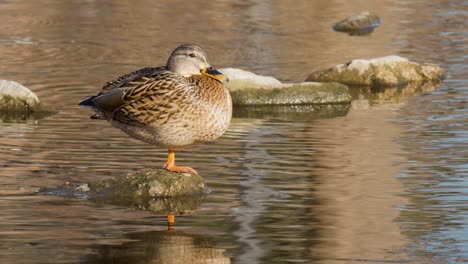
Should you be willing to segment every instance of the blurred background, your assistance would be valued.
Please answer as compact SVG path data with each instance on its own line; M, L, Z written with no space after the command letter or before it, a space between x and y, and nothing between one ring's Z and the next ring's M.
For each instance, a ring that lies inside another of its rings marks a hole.
M468 139L467 78L468 2L455 0L425 1L384 0L274 1L249 0L245 1L55 0L20 1L0 0L0 78L21 83L36 93L43 103L53 107L59 112L42 119L4 120L0 125L0 263L392 263L468 263ZM92 111L76 106L82 97L95 94L104 83L120 75L143 67L164 65L171 51L178 45L186 42L197 43L207 52L210 63L217 68L233 67L275 77L285 82L301 82L312 72L359 58L366 59L389 55L398 55L419 63L435 63L447 71L447 79L439 86L404 87L375 91L367 88L352 88L353 102L347 110L325 115L313 113L287 115L268 113L247 117L237 112L227 133L216 141L179 152L178 161L198 169L211 191L194 213L176 218L176 231L166 231L166 217L143 210L96 203L84 200L34 194L36 188L123 175L139 169L162 167L167 151L130 138L105 122L88 119ZM333 23L364 10L376 12L383 22L371 35L353 36L332 31Z

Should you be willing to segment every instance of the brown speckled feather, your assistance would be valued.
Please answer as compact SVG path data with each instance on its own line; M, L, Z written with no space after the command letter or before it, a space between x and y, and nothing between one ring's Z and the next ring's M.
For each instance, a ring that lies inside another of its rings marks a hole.
M102 89L98 95L104 94L105 93L112 89L128 87L132 87L148 80L147 76L150 76L160 71L167 70L166 67L146 67L130 73L126 74L106 83L102 88Z
M105 85L107 92L101 93L97 98L101 98L106 104L100 110L100 104L96 103L98 111L102 111L102 116L114 125L130 135L146 142L171 147L178 147L217 138L226 130L231 118L231 99L226 87L220 82L212 78L202 75L197 75L186 77L173 73L163 68L153 68L153 70L138 71L133 77L121 77Z
M180 103L192 103L195 98L190 95L196 88L190 78L186 78L165 70L161 70L149 76L139 77L142 82L132 88L126 89L122 99L122 105L114 111L112 119L120 123L133 126L146 126L150 125L155 126L165 124L171 116L180 111Z

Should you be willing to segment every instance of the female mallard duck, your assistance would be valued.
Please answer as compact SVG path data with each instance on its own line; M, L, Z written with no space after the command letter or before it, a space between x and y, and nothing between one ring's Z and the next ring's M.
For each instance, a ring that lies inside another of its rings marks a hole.
M206 58L206 54L199 46L191 44L185 44L175 48L164 67L144 68L120 77L105 84L101 91L95 96L85 98L78 104L92 108L97 112L90 118L97 119L104 119L127 134L142 141L164 147L170 151L164 168L170 171L197 173L193 168L176 166L174 150L197 143L214 140L222 135L228 128L232 113L232 101L228 90L224 83L229 80L221 73L209 65Z

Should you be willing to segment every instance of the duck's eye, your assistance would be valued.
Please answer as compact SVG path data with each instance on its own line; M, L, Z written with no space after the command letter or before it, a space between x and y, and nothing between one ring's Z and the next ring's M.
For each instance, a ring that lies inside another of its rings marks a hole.
M190 53L189 56L193 58L197 56L193 53Z

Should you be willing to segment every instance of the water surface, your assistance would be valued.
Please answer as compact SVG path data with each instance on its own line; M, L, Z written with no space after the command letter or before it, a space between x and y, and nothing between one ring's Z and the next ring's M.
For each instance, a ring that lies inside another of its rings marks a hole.
M468 263L467 99L467 5L462 1L367 1L296 1L292 4L284 1L137 1L43 1L0 1L0 78L17 81L33 90L44 103L55 107L59 113L43 119L0 123L0 263L396 263ZM96 93L103 83L121 74L141 67L163 65L174 47L185 42L196 42L207 51L210 62L216 67L235 67L276 77L283 81L303 81L310 72L357 58L368 58L396 54L418 62L435 63L447 70L447 79L439 86L406 87L374 91L364 88L353 88L354 100L350 107L332 114L236 113L228 132L216 142L204 144L177 153L178 162L192 166L201 173L212 191L194 214L178 217L176 231L166 231L165 217L129 208L95 203L84 200L34 194L35 188L123 175L144 168L158 168L165 162L166 151L132 139L106 123L88 119L91 112L76 105L82 97ZM355 37L335 32L330 28L333 23L362 10L372 10L382 18L382 24L371 35Z

